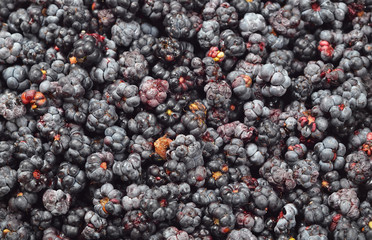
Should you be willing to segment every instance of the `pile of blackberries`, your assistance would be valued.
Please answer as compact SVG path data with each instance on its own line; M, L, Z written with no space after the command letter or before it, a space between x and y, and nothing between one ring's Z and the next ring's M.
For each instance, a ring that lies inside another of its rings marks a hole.
M372 240L372 0L128 0L0 0L0 238L23 240L89 239L210 240L267 240L271 239L292 240Z

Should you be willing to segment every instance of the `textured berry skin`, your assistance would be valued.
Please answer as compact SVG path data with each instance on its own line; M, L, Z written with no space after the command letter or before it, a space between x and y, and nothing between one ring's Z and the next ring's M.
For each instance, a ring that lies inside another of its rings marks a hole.
M12 64L16 62L20 54L22 49L22 45L23 37L20 33L14 33L12 34L6 31L1 31L0 34L0 63L5 64Z
M94 192L94 196L93 200L94 210L97 213L102 217L106 218L109 216L117 216L121 214L122 210L121 202L122 194L119 190L114 189L113 185L109 183L106 183Z
M63 215L67 213L69 209L71 202L71 198L70 194L66 193L65 193L61 190L53 190L49 189L44 193L43 198L43 203L45 208L55 216L58 215Z
M64 191L68 193L76 193L80 192L84 189L86 182L86 176L85 172L75 165L67 162L62 162L59 167L57 175L57 186Z
M294 204L290 203L284 206L282 211L280 212L276 226L274 228L274 232L277 234L284 233L288 231L296 226L296 220L295 218L298 213L298 211Z
M125 113L130 113L134 111L136 107L138 107L140 103L140 98L138 92L139 91L137 86L135 85L131 85L128 83L122 80L117 80L112 84L108 85L108 87L104 89L103 97L108 101L107 102L111 104L116 106L118 109L122 109Z
M88 158L87 158L85 166L87 177L91 182L105 183L111 181L113 177L113 173L111 169L114 162L114 158L112 153L108 152L99 152L91 154Z
M119 57L119 61L118 62L122 76L123 76L125 81L131 84L139 85L144 77L148 75L149 71L148 67L148 63L144 56L137 50L132 50L134 51L126 51L122 53Z
M133 210L126 213L123 219L124 228L124 232L128 234L129 235L131 239L136 239L147 238L154 233L156 229L156 225L140 210Z
M154 108L158 106L160 104L164 102L167 97L167 93L169 86L168 82L165 80L158 79L154 79L150 77L145 77L142 81L140 87L139 95L142 102L144 104Z
M197 207L195 203L191 202L190 202L186 204L181 203L178 208L177 215L176 213L176 218L179 223L181 226L182 230L183 230L190 234L194 232L196 227L197 227L201 224L202 218L202 210L198 208Z
M345 166L345 161L344 156L346 152L346 148L342 143L338 143L338 141L333 137L327 137L321 142L317 143L314 147L315 153L319 158L320 162L319 163L321 170L325 171L329 171L335 169L341 169Z
M357 151L350 154L346 156L345 161L346 159L345 169L346 170L348 179L352 181L353 183L358 184L365 183L365 182L370 180L372 174L370 164L371 166L371 161L367 154L361 151Z
M128 129L133 133L137 134L141 134L144 138L148 138L156 136L161 132L161 128L159 124L157 122L155 115L151 113L145 112L139 112L136 116L128 121Z
M128 47L131 43L134 40L138 39L140 36L141 32L140 27L138 23L134 21L132 21L128 23L120 19L117 19L116 23L114 25L111 29L112 39L118 46Z
M231 231L231 233L229 233L226 239L230 240L237 239L242 240L246 240L250 239L253 240L257 240L257 238L250 230L246 228L241 228L243 229L235 230Z
M111 105L107 104L107 102L103 100L91 99L89 103L89 107L88 108L89 114L87 118L86 126L89 131L95 132L102 132L108 127L113 126L118 119L118 116L115 110L115 107Z
M113 168L113 173L121 177L122 181L127 182L127 181L134 182L141 182L142 180L142 176L141 159L140 155L137 153L133 153L128 156L126 160L122 161L115 161L112 168Z
M340 212L340 213L346 217L348 217L351 219L356 219L358 218L360 214L360 210L358 209L359 205L360 202L354 189L340 189L340 190L336 192L331 194L328 198L328 204L333 208Z
M233 183L226 186L222 186L220 189L220 193L222 197L223 203L227 204L228 205L236 207L238 206L242 206L248 203L250 196L250 192L248 186L244 183Z
M291 86L291 81L288 75L288 72L279 65L270 64L266 64L264 65L263 65L259 75L258 76L256 80L257 83L263 86L261 90L263 96L268 97L273 97L271 96L279 97L284 95L289 87Z
M14 90L21 92L29 88L31 84L30 80L27 78L28 74L28 70L27 70L26 66L15 65L7 68L2 72L2 75L9 89Z
M311 225L309 226L304 226L299 229L299 234L297 235L297 239L299 240L303 240L307 239L311 240L315 239L324 240L328 239L327 234L327 230L324 228L318 225Z
M0 168L0 173L2 177L0 181L0 196L3 197L9 193L13 188L15 185L17 181L17 172L9 167L8 166L4 166Z
M210 230L213 235L217 237L226 236L233 228L235 224L236 220L235 216L232 214L232 210L231 207L225 204L215 202L210 204L209 204L207 208L205 210L205 214L203 218L203 222Z

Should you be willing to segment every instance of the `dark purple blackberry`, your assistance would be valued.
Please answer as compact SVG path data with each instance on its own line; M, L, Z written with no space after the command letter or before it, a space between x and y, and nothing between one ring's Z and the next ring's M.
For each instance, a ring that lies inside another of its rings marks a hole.
M172 38L179 39L189 39L195 36L197 30L193 28L193 25L190 19L186 14L181 12L172 11L169 13L164 17L163 24L165 28L166 33Z
M203 223L211 232L215 237L221 237L225 236L234 229L234 226L236 222L236 219L233 213L233 212L232 208L228 205L216 202L209 204L207 208L205 209L205 213L203 217Z
M106 234L107 234L106 230L107 224L108 224L106 219L101 217L96 213L90 210L85 213L84 219L85 221L85 226L82 231L80 235L86 239L100 239L105 238Z
M209 104L215 107L222 107L223 104L231 98L232 94L231 87L224 81L220 81L222 82L209 82L209 83L205 85L204 90L206 93L206 97L208 104Z
M265 120L260 123L260 124L257 130L258 130L258 135L256 141L258 145L266 147L274 146L274 145L278 144L281 139L280 131L279 130L279 126L273 122L269 120Z
M170 220L176 216L176 212L179 205L177 201L176 194L178 195L178 193L173 192L173 188L168 185L163 185L159 187L154 187L146 191L140 203L141 210L151 219L159 221Z
M241 17L242 16L246 13L249 12L259 12L260 10L261 2L260 0L256 1L246 2L248 1L238 0L231 0L231 5L236 8L236 9Z
M247 204L250 198L250 191L248 187L245 183L240 183L236 182L234 183L230 183L230 184L226 186L222 186L220 189L220 194L222 198L223 203L224 203L231 206L236 207L242 206Z
M0 3L0 21L1 23L6 22L11 12L13 12L16 6L16 5L13 1L9 0L6 0Z
M119 63L121 73L123 76L125 81L131 84L138 85L142 82L141 81L148 73L149 72L148 63L145 58L139 51L140 50L134 50L132 51L126 51L122 53L119 57L118 63Z
M252 79L250 75L245 73L244 71L232 71L226 77L229 82L231 86L231 88L235 96L242 100L247 100L251 98L252 94L252 88L251 90L252 83Z
M330 171L334 169L338 170L343 168L345 164L345 161L344 156L346 152L346 148L344 144L340 143L333 137L330 136L325 138L322 142L317 143L314 147L315 154L317 155L320 161L319 160L320 169L323 171Z
M234 121L220 126L217 129L217 131L224 141L226 143L230 142L232 138L237 138L243 140L245 143L248 142L254 138L258 130L254 127L249 127L246 125L238 121Z
M171 226L163 230L162 235L163 239L190 239L188 233L173 226Z
M170 38L162 37L157 39L157 43L155 46L155 55L164 62L167 63L174 63L179 59L180 59L184 51L183 46L178 40Z
M301 135L300 140L305 144L306 144L306 140L307 138L310 142L307 143L311 143L312 139L322 140L325 137L326 131L328 127L329 122L328 121L325 117L317 117L316 114L309 113L309 111L305 111L303 112L304 116L300 116L298 119L297 130L300 131Z
M93 203L94 207L94 211L104 218L108 218L110 216L117 216L121 215L122 211L121 201L122 195L122 194L119 190L115 189L114 188L112 184L108 183L106 183L96 190L94 193Z
M67 53L72 49L73 45L79 38L78 32L75 30L76 29L63 27L59 29L58 32L57 36L55 40L55 43L58 49L63 52Z
M164 102L167 97L167 93L169 86L168 82L165 80L158 79L154 79L151 77L144 77L139 88L140 90L139 92L140 98L143 104L147 105L154 108L158 106L160 104Z
M30 158L25 159L21 162L17 171L18 182L20 183L21 187L27 191L34 192L39 192L48 186L49 186L51 180L49 176L53 173L50 171L52 167L47 161L36 155L35 155Z
M52 226L52 221L53 215L48 211L44 211L40 209L33 209L31 212L31 217L30 221L32 226L37 228L40 230L45 230L50 227Z
M356 184L361 184L366 182L370 179L372 174L370 166L371 162L367 154L362 151L359 151L355 152L350 153L352 154L347 155L345 159L346 161L345 167L345 171L349 180Z
M63 23L64 27L71 28L75 29L78 32L85 31L89 31L91 27L91 23L92 17L91 13L85 6L77 7L72 6L65 8L65 9L63 17Z
M158 21L165 17L164 16L170 12L170 9L169 2L161 0L154 0L156 1L150 0L145 0L143 6L142 4L141 12L144 16L148 17L151 21Z
M293 50L297 57L302 60L309 60L314 59L317 53L317 43L313 34L305 34L305 35L300 37L296 39Z
M107 128L113 126L118 119L118 116L113 105L110 105L104 100L91 99L89 103L89 107L88 108L89 114L87 117L86 127L89 131L94 132L98 132L98 133L102 132Z
M293 166L298 161L304 158L307 152L307 148L304 144L300 143L300 139L296 137L292 136L287 139L286 144L288 148L284 156L285 156L285 159L288 164L288 165Z
M5 64L14 64L17 60L22 50L22 48L23 36L19 33L14 33L12 34L6 31L0 31L0 63Z
M312 225L308 226L305 226L301 227L298 231L297 239L300 240L313 239L313 238L321 240L327 240L328 238L328 231L324 228L318 225Z
M88 179L92 182L102 183L106 183L111 181L113 177L112 166L114 162L114 158L112 153L102 151L104 152L97 152L90 155L87 159L85 165L86 174Z
M63 113L62 109L58 109L52 106L48 108L48 112L40 117L40 118L37 124L37 128L43 137L47 138L48 139L52 139L57 135L57 131L63 126L65 125L65 123L63 119Z
M304 209L304 220L307 225L311 225L315 224L322 225L324 226L326 223L326 217L330 215L330 213L329 209L327 205L315 202L310 202Z
M31 82L31 83L35 83L39 84L43 81L57 81L58 75L56 71L52 68L51 67L48 63L44 62L40 62L31 66L31 67L28 74L29 74L29 78Z
M328 202L329 206L335 209L345 216L351 219L356 219L358 218L360 214L359 207L359 199L354 189L340 189L340 190L336 192L331 194L328 199Z
M291 231L296 225L296 216L298 213L298 211L294 204L290 203L284 206L282 210L279 214L277 222L274 228L274 232L278 235L287 233Z
M265 161L266 158L268 154L267 151L268 151L266 147L261 147L253 143L248 143L245 148L248 160L248 165L262 166L262 165Z
M62 191L63 190L55 190L49 189L44 192L43 197L43 199L42 197L44 207L49 211L52 215L57 216L63 215L67 213L69 209L71 202L71 195Z
M65 159L70 162L75 163L79 165L85 165L86 159L92 152L92 146L91 148L92 141L90 138L85 135L82 129L82 128L77 125L73 125L71 128L70 133L70 139L69 146L64 155Z
M43 61L45 56L46 48L45 50L45 46L46 45L41 42L36 42L32 40L25 38L24 39L23 47L21 52L20 57L24 65L33 65Z
M279 97L284 95L289 87L291 86L291 81L288 75L288 73L281 65L271 64L266 64L264 65L263 65L261 70L256 80L257 84L263 85L261 92L265 97L272 97L274 96Z
M300 35L301 31L304 27L304 23L301 19L301 14L300 10L296 7L290 4L286 4L281 8L273 14L270 16L269 21L271 25L277 34L280 34L286 37L292 38L297 36Z
M360 51L349 49L348 49L343 52L343 56L341 60L340 59L339 67L345 71L346 72L350 72L354 74L354 76L359 77L368 81L369 77L368 74L368 70L367 70L370 65L371 64L369 59L361 54Z
M104 37L96 33L89 34L83 32L78 40L74 42L72 51L70 52L69 59L71 64L76 64L76 63L80 64L85 67L89 67L100 63L103 57L103 53L102 49L104 48Z
M34 207L34 205L38 202L38 198L37 193L32 193L25 191L17 191L15 195L12 197L10 199L8 203L10 209L14 211L30 212Z
M148 63L153 64L155 61L154 50L156 43L156 38L153 36L149 34L145 34L138 39L133 41L130 48L130 51L135 51L135 50L139 51L140 54L143 55Z
M42 147L42 143L40 139L33 136L29 134L24 134L26 135L21 136L15 141L14 145L15 149L14 156L17 159L22 160L26 159L35 155L35 156L40 155L43 151Z
M126 187L126 195L121 199L123 208L127 211L138 210L140 207L140 202L143 197L145 192L149 189L150 189L149 186L145 185L142 185L132 184Z
M141 30L140 25L136 21L126 22L120 19L117 19L115 24L114 25L111 29L111 33L112 35L111 39L115 42L117 46L122 47L129 47L131 43L135 40L139 39L139 38L141 34Z
M91 69L90 74L92 80L99 83L112 82L117 79L119 69L119 65L116 61L116 60L110 57L105 57L107 58L104 58Z
M249 203L249 209L255 214L259 216L263 216L269 212L278 212L283 206L283 200L281 200L277 194L267 181L261 178L257 180L259 185L255 187L253 191L251 191L251 196L252 202Z
M347 101L350 106L351 110L358 109L362 109L366 107L367 103L367 92L362 81L359 77L354 77L356 78L350 78L341 85L336 89L332 93L335 94L342 96Z
M83 208L75 208L69 210L64 219L64 221L61 229L63 233L67 236L71 238L77 237L80 233L81 232L85 214L87 210Z
M68 240L70 239L66 236L64 234L54 227L50 227L46 229L45 229L43 233L43 239L57 240L60 239Z
M235 214L236 218L236 224L240 227L246 228L255 233L259 233L263 231L264 229L264 219L261 217L255 215L250 212L245 211L242 209L241 209Z
M257 14L252 12L244 13L244 17L240 20L239 24L239 28L241 32L241 35L246 38L250 36L249 35L253 33L257 33L266 34L268 30L265 19L264 18L261 14Z
M6 82L7 85L9 89L14 90L21 92L29 88L31 84L30 80L28 78L28 68L24 65L22 66L18 65L14 65L16 66L11 66L4 69L2 73L3 78Z
M304 76L298 76L300 77L296 78L293 80L291 85L292 93L293 98L300 101L306 101L311 95L313 91L313 88L312 83L309 79Z
M185 231L190 234L194 232L197 227L201 224L202 216L202 210L197 207L195 203L190 202L185 204L181 203L178 208L178 210L176 216L177 221L180 225L182 230Z
M141 158L145 160L147 160L151 158L153 154L154 150L153 141L151 137L149 140L145 139L142 135L133 135L129 144L130 153L131 152L140 154Z
M211 187L212 188L219 188L223 186L226 186L230 180L230 175L229 171L230 169L228 165L224 156L225 155L214 155L210 161L206 163L207 181L207 186Z
M246 45L244 42L243 38L242 38L231 30L229 29L222 32L221 31L220 38L220 47L222 52L228 57L238 57L243 56L246 50Z
M142 176L141 159L140 155L137 153L131 153L125 160L121 161L114 161L113 168L112 166L113 172L113 173L119 176L122 180L122 181L126 182L130 181L131 182L138 183L142 182Z
M231 139L230 143L226 144L223 149L227 160L234 166L243 165L248 164L247 160L247 155L246 151L244 147L244 142L241 140L237 138L232 138L234 139Z
M205 185L205 183L207 176L207 172L206 167L202 166L199 166L195 168L188 171L187 176L187 182L190 186L201 187Z
M187 172L185 163L176 161L177 160L168 160L168 161L164 163L163 167L167 175L167 178L169 182L180 183L180 182L184 182L188 180Z
M300 185L304 187L304 188L308 188L314 185L317 181L319 174L320 167L313 161L306 159L308 160L301 160L295 163L293 167L292 166L293 173L293 177L298 185Z
M165 184L168 183L168 177L166 173L164 168L162 166L152 165L147 168L146 180L148 186L160 186Z
M184 106L184 104L180 101L175 100L177 99L172 98L168 98L164 103L160 104L156 107L155 111L157 118L161 123L166 125L167 126L171 126L173 125L180 120L182 111Z
M207 20L209 21L204 21L200 30L198 31L197 36L198 42L201 47L205 49L208 49L213 46L218 46L220 39L219 34L220 36L220 28L219 23L215 20Z
M328 0L319 0L313 1L307 0L303 0L299 2L299 7L301 12L301 16L304 21L306 22L310 22L317 26L322 25L326 23L332 22L335 18L335 7L334 3Z
M128 128L132 133L136 134L140 134L145 138L155 137L159 135L161 132L161 128L159 124L157 122L155 115L151 113L145 112L140 112L133 118L131 118L128 122Z
M104 90L103 94L108 103L115 105L117 108L121 109L126 113L130 113L134 111L134 110L136 106L137 108L140 103L140 99L138 93L138 87L134 85L130 85L126 82L122 80L117 80L112 84L108 85Z
M34 4L31 4L27 9L21 8L14 12L10 13L7 23L8 23L9 30L12 32L16 32L26 34L37 34L44 19L44 17L41 13L42 9L42 6Z
M176 161L185 163L187 171L193 168L204 165L202 154L202 146L200 142L196 140L194 136L190 135L186 135L186 136L181 134L176 137L176 139L171 142L169 146L169 150L167 150L167 155L168 159L176 160Z
M195 84L194 82L195 74L188 67L184 66L179 66L181 67L177 67L170 72L170 75L168 80L170 89L173 92L177 93L181 92L185 92L193 88Z
M17 171L16 171L8 166L4 166L0 168L0 175L2 176L0 180L0 197L4 197L5 196L12 190L15 185L17 181Z
M254 100L252 101L247 101L244 105L244 116L245 114L244 123L249 126L256 125L257 125L258 121L269 116L270 109L265 106L263 101L259 100Z
M2 222L0 226L1 233L1 237L4 239L8 240L19 239L26 239L35 238L34 233L29 223L22 221L21 216L18 216L18 214L14 214L8 213L4 219L2 219Z
M351 221L347 218L340 218L340 219L334 229L333 234L333 239L337 240L346 239L344 238L357 239L359 238L362 239L364 238L363 234L358 228L358 226L355 226L353 223L355 222L349 222Z
M59 168L57 174L57 187L68 193L74 194L82 191L84 188L86 184L86 175L84 171L82 170L76 165L66 162L62 162L59 166Z
M318 49L320 52L320 56L323 61L328 62L333 62L337 61L342 57L343 53L345 50L345 45L343 39L343 34L341 30L334 30L336 31L328 30L324 30L320 32L319 36L320 40L319 42ZM326 1L330 2L331 1L325 0Z
M127 135L125 130L122 128L117 126L113 126L108 128L105 130L105 136L104 140L105 148L115 153L124 153L128 145L130 140Z
M128 22L132 21L135 17L135 15L139 9L140 5L138 0L109 0L104 3L111 9L111 10L116 16L122 19L127 22Z
M88 111L89 101L85 99L76 99L76 101L72 103L64 103L62 107L64 111L64 115L67 121L70 122L74 122L78 124L83 124L86 122L87 114L88 116Z
M155 223L148 218L143 211L139 210L131 210L133 211L128 211L124 216L123 220L124 232L129 235L131 239L140 239L149 238L151 234L155 233L156 227Z

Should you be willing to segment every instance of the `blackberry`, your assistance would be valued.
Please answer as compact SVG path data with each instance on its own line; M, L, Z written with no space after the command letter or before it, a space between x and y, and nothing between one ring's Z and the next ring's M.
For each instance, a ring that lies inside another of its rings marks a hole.
M326 222L327 215L328 217L330 213L328 206L327 205L315 202L311 202L305 207L304 212L304 221L309 225L317 224L320 225L324 225Z
M318 165L314 162L310 160L303 160L296 162L292 169L293 171L293 176L297 184L298 184L304 187L304 188L308 188L315 184L319 175L319 169Z
M12 34L6 31L0 31L0 63L5 64L13 64L17 61L22 49L23 36L19 33L14 33Z
M91 69L90 75L93 81L100 83L111 82L112 82L117 79L119 69L119 65L116 61L116 60L110 57L105 57L95 66Z
M142 181L142 176L141 159L140 155L137 153L133 153L128 156L126 160L122 161L115 161L112 168L113 169L113 173L121 177L122 181L126 182L128 181L132 182L139 183Z
M165 101L165 102L158 105L155 109L156 116L159 121L163 124L167 126L171 126L173 125L180 120L182 111L184 106L184 105L181 101L177 101L177 100L171 97Z
M4 69L2 73L3 78L6 82L7 85L9 89L14 90L21 92L27 89L31 86L31 82L28 78L28 68L24 65L22 66L18 65L14 65L16 66L11 66Z
M131 210L133 211L129 211L125 214L123 219L124 231L132 239L141 239L148 238L151 236L150 235L154 234L156 230L156 226L154 222L149 219L143 211L139 210Z
M66 162L62 162L59 166L57 174L57 187L61 189L65 192L73 194L76 193L81 192L84 188L86 184L86 175L84 171L82 170L76 165Z
M91 99L89 103L89 107L88 108L89 114L87 117L86 127L89 131L94 132L98 132L98 133L102 132L107 128L113 126L118 119L118 116L115 110L115 106L110 105L104 100Z
M293 166L297 162L305 157L305 156L307 152L307 148L304 144L300 143L300 139L296 137L289 137L286 142L288 149L285 154L285 159L287 163L291 166Z
M217 131L224 141L226 143L230 142L232 138L238 138L244 141L244 142L248 142L254 138L258 130L254 127L249 127L246 125L238 121L234 121L220 126L217 129Z
M6 92L8 93L1 94L0 97L0 115L1 115L7 120L9 120L17 118L22 116L26 113L26 109L24 105L22 103L20 98L13 92Z
M204 90L206 93L206 97L208 104L209 104L215 107L222 107L223 103L224 103L231 98L232 94L232 92L230 86L224 81L220 81L222 82L209 82L209 83L205 85Z
M219 43L220 39L219 34L220 36L220 28L219 23L215 20L210 20L206 21L203 21L201 29L198 31L197 36L198 42L201 47L205 49L208 49L213 46L217 46Z
M297 237L298 240L313 239L325 240L329 238L327 237L328 233L326 229L318 225L314 225L300 227Z
M192 196L192 201L196 203L197 205L202 206L207 206L212 203L215 202L217 202L218 198L218 194L216 191L205 188L198 188L198 189Z
M76 99L76 101L72 103L68 103L68 102L63 104L62 107L64 111L64 115L68 123L69 122L73 122L79 124L83 124L87 121L86 120L88 113L88 111L89 101L85 99Z
M257 83L263 85L261 91L264 97L270 97L274 96L279 97L284 95L289 87L291 86L291 82L289 76L288 78L288 73L282 66L273 64L267 64L263 65L261 70L256 80Z
M196 140L194 136L190 135L186 135L186 136L181 134L177 136L175 140L171 142L169 146L169 150L167 150L167 154L168 158L174 160L185 163L187 170L192 169L198 166L202 166L204 163L202 155L202 146L200 142Z
M170 3L166 1L161 0L157 0L153 1L146 0L143 4L141 9L141 13L152 21L156 21L160 20L165 17L164 16L170 12Z
M89 31L91 26L90 21L91 23L92 17L91 12L86 8L84 6L80 7L75 7L71 6L64 9L63 22L64 26L68 28L72 28L76 30L78 32L85 31Z
M50 227L51 228L53 215L48 211L43 211L39 209L33 209L31 212L31 217L30 221L32 226L36 227L41 230L45 230Z
M178 204L176 196L179 194L179 190L171 187L168 183L167 185L163 185L159 187L154 187L146 191L140 203L140 207L149 218L158 221L171 220L176 216L176 212L179 204Z
M168 81L169 85L171 91L177 93L182 92L186 92L194 87L195 83L194 81L195 75L188 67L184 66L179 66L181 67L177 67L171 71L169 77Z
M236 213L236 224L241 227L246 228L255 233L259 233L263 231L264 229L264 222L263 218L255 215L242 209Z
M148 63L143 55L137 50L132 50L134 51L126 51L119 55L119 61L118 61L120 68L121 73L126 81L131 84L138 85L144 77L148 75L149 71L148 67Z
M57 35L55 41L55 43L58 49L62 52L68 53L72 48L74 43L79 39L79 37L78 32L75 30L76 29L63 27L58 30Z
M108 152L97 152L88 156L87 161L86 159L85 167L87 178L93 182L102 183L106 183L111 181L113 177L112 166L114 162L113 156L112 153Z
M243 18L240 20L239 24L239 28L243 37L249 37L250 34L256 33L260 33L265 34L268 30L267 25L266 27L266 22L261 14L254 13L252 12L248 12L250 13L245 13Z
M247 156L246 151L244 147L244 143L242 140L235 138L234 138L229 142L231 143L226 144L223 149L227 160L234 166L239 165L246 165L247 163Z
M224 155L214 155L214 158L210 159L210 161L206 163L207 177L207 185L212 188L219 188L227 185L230 179L229 169L230 169L224 157Z
M278 143L281 139L279 128L279 126L273 122L269 120L265 120L260 123L260 124L258 128L258 135L256 141L258 145L265 147L269 147L274 145Z
M174 239L172 238L179 239L190 239L188 234L185 231L177 229L176 227L172 226L163 230L162 236L163 234L163 239Z
M154 50L156 43L156 38L153 36L149 34L145 34L138 39L133 41L130 47L130 51L135 51L135 50L139 51L139 53L145 57L146 61L150 64L154 64L155 61Z
M340 190L336 192L331 194L328 198L328 202L329 206L337 210L346 217L350 218L351 219L356 219L360 216L359 205L360 201L354 189L340 189Z
M296 226L296 216L298 213L298 211L294 204L290 203L284 206L282 210L279 214L276 226L274 227L274 231L277 235L285 233L290 232L290 230Z
M82 130L82 128L77 125L73 125L70 131L70 139L69 146L64 155L64 156L67 161L81 165L84 165L86 161L86 158L92 153L92 149L91 144L92 142L90 138L86 136Z
M20 54L20 57L24 65L33 65L43 61L45 56L45 52L46 52L45 46L42 42L38 42L25 38L24 37L24 41L22 50Z
M166 33L172 38L180 39L182 38L189 39L194 37L196 33L196 31L193 27L193 25L189 18L186 14L181 12L172 11L169 13L164 17L163 24L165 28Z
M141 134L144 138L149 139L147 138L158 136L161 132L161 128L159 124L157 123L155 115L151 113L143 112L139 112L135 117L130 119L128 122L128 129L133 133L137 134Z
M144 185L130 184L132 185L127 186L126 191L126 195L121 199L123 208L127 211L138 210L140 209L140 202L144 195L147 190L151 188L148 187L150 186Z
M74 42L72 51L70 52L69 59L71 64L75 64L78 63L85 67L89 67L96 64L100 63L102 58L103 58L103 54L102 50L104 46L103 41L104 43L104 37L96 33L90 34L83 32L78 40Z
M240 183L236 182L230 184L226 186L222 186L220 189L220 194L222 198L223 203L224 203L231 206L237 207L246 205L248 203L250 196L250 191L248 187L245 183Z
M121 201L122 193L118 190L114 189L113 185L109 183L106 183L96 190L94 193L93 203L94 207L94 211L104 218L108 218L110 216L118 216L121 214L122 210Z
M306 101L311 95L313 91L313 87L312 83L309 79L304 76L300 76L294 80L291 85L292 93L293 98L300 101Z
M314 35L309 34L305 34L305 35L296 39L293 50L297 57L302 60L309 60L314 59L317 53L317 43L315 39Z
M140 89L139 93L142 103L154 108L155 107L164 102L167 97L167 93L169 86L168 82L165 80L158 79L154 79L151 77L144 77L139 88Z
M258 120L259 120L268 116L270 111L265 105L264 107L264 102L260 100L255 100L251 101L247 101L244 105L244 116L245 114L244 123L247 125L257 125Z
M104 90L103 94L106 99L108 103L115 105L117 108L121 109L126 113L130 113L134 111L135 107L138 107L140 103L140 98L138 94L138 87L134 85L131 85L126 82L122 80L117 80L112 84L108 85Z
M117 19L115 24L114 25L111 29L111 33L112 35L111 39L120 47L129 47L131 43L135 40L139 39L139 38L141 34L141 30L140 26L137 22L133 21L129 22L125 22L121 19Z
M81 232L81 236L87 239L100 239L105 237L107 233L106 230L107 225L107 221L106 219L101 217L96 213L90 210L91 211L87 211L84 217L85 222L85 226Z
M208 227L212 234L216 237L220 237L225 236L234 229L234 224L235 226L236 219L230 206L216 202L209 204L207 208L205 210L205 214L203 217L203 223Z
M152 156L154 151L154 146L152 138L148 139L150 140L145 139L142 135L133 135L129 144L129 148L131 152L140 154L140 155L142 159L147 160L151 159Z
M238 57L243 56L246 50L246 45L244 42L243 38L233 32L232 30L228 29L229 30L224 30L220 35L220 47L224 54L228 57Z
M282 35L286 37L292 38L298 36L301 32L304 26L304 22L302 21L301 20L301 13L299 9L295 7L290 4L286 4L288 5L285 5L277 11L271 16L270 15L269 21L275 32Z
M0 168L0 172L1 176L3 176L0 181L0 196L3 197L5 196L12 190L16 183L17 179L17 172L9 167L8 166L4 166Z
M343 35L341 30L337 30L333 31L329 30L323 30L319 35L320 40L319 42L318 49L320 52L320 56L323 61L328 62L337 61L341 58L343 53L345 49L345 45L343 39Z
M105 136L104 140L105 148L115 153L123 153L126 149L129 144L130 139L128 137L125 130L124 129L117 126L113 126L108 128L105 130Z
M181 203L178 208L178 210L176 216L177 221L180 225L182 230L185 231L190 234L194 232L197 227L201 224L202 218L202 210L198 208L197 207L195 203L190 202L185 204Z
M260 57L264 59L266 59L268 55L267 46L267 42L266 38L262 35L258 33L254 33L250 35L246 44L246 47L249 53L253 54Z
M232 0L230 4L236 8L238 12L241 16L248 12L258 12L260 9L261 2L260 0L256 1L248 2L240 0Z
M37 156L42 154L43 150L42 148L42 144L40 139L35 137L30 134L26 134L22 136L21 136L16 140L14 144L14 148L15 152L14 153L14 157L19 160L23 160L33 156Z
M43 197L43 199L42 197L44 207L53 215L56 216L63 215L67 213L69 209L71 202L71 198L70 194L66 193L65 193L61 190L55 190L49 189L44 192Z
M355 108L361 109L365 108L367 104L367 94L366 90L362 81L359 77L354 77L356 78L351 78L346 81L340 86L336 89L333 92L343 97L349 104L353 111Z
M343 144L338 142L334 137L329 136L325 138L322 142L317 143L314 147L315 154L319 157L320 162L319 160L320 169L323 171L330 171L334 169L341 169L345 166L345 161L344 156L346 152L346 148Z
M367 57L361 55L359 51L350 49L348 49L343 52L343 57L340 61L339 65L341 69L342 69L346 72L350 72L354 74L356 77L360 77L367 80L368 78L368 70L367 70L370 65L370 62Z
M32 193L25 191L16 191L16 194L12 197L10 198L8 203L11 210L16 211L29 212L33 209L34 205L38 202L38 197L36 193Z
M358 152L352 152L351 154L347 155L345 159L346 161L345 167L345 171L349 180L356 184L360 184L364 183L370 179L371 177L370 165L371 163L368 157L365 153L361 151L356 151Z
M326 23L332 22L335 18L334 11L335 13L335 8L334 3L328 0L318 0L316 1L304 0L299 2L299 7L301 12L301 16L304 21L313 23L313 24L318 26L323 24Z
M251 76L243 71L232 71L226 77L229 82L231 86L232 91L239 99L244 100L248 100L250 99L252 95L252 91L251 87L253 82Z
M226 239L229 240L235 239L238 240L247 240L245 239L257 240L257 238L249 229L245 228L240 228L242 229L236 230L236 229L231 231L228 235Z
M129 22L135 18L135 14L136 14L140 7L139 1L137 0L110 0L106 2L106 5L111 9L114 14L122 19L127 22Z
M160 186L165 184L168 183L168 177L166 173L164 168L162 166L152 165L148 167L146 177L147 181L146 181L149 186Z
M248 165L262 166L263 162L264 163L267 156L267 148L258 146L257 145L253 143L248 143L245 148L248 160Z
M195 168L188 171L187 178L187 183L191 186L200 187L204 186L207 176L207 172L206 167L203 166L199 166Z
M353 239L364 238L363 233L361 233L359 229L351 223L349 222L351 221L346 218L341 218L337 223L337 224L333 232L333 238L336 240L340 240L346 237Z

